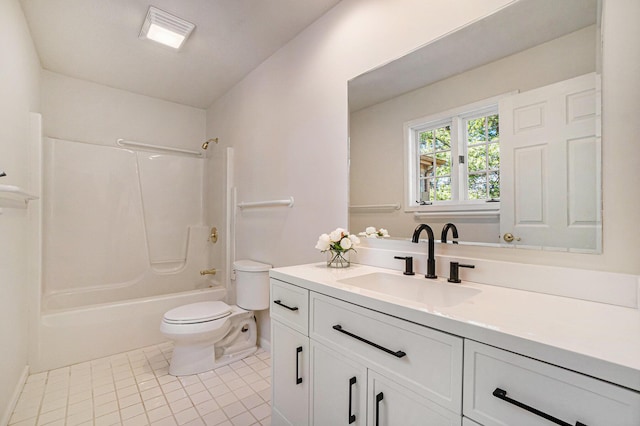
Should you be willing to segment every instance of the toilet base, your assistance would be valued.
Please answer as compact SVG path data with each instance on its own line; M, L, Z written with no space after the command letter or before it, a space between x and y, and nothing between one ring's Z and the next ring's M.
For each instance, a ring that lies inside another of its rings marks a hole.
M191 344L187 346L175 346L173 350L172 356L169 368L169 375L178 376L192 375L204 372L213 369L215 365L213 354L214 352L214 344L210 344L204 342L196 344Z
M197 336L189 336L189 338L177 338L185 336L173 335L174 348L169 367L169 374L175 376L182 376L198 374L241 360L257 351L257 328L253 312L233 306L235 313L230 318L225 336L214 341L208 339L206 333L200 336L201 340L197 340Z
M257 351L258 347L254 346L249 348L248 348L235 353L226 354L215 360L215 364L214 369L240 360L253 354Z
M225 353L216 360L212 355L214 352L214 345L203 344L193 345L186 347L174 347L169 368L169 374L175 376L182 376L198 374L238 361L253 354L258 350L257 346L250 347L233 353Z

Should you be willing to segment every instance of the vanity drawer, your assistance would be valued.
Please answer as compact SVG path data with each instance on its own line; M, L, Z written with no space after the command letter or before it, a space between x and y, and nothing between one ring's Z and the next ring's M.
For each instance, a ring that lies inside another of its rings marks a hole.
M271 278L270 281L270 293L271 297L270 308L270 317L298 331L306 336L308 333L309 309L309 291L305 289Z
M514 402L524 404L570 425L581 423L588 426L619 426L640 425L640 393L635 392L615 385L539 361L472 341L466 339L464 359L464 415L486 426L549 426L553 422L514 404ZM500 398L509 398L510 402Z
M312 292L310 293L311 319L309 337L359 359L370 368L383 372L417 393L456 413L461 413L462 381L462 356L463 342L461 338L454 336L329 297Z

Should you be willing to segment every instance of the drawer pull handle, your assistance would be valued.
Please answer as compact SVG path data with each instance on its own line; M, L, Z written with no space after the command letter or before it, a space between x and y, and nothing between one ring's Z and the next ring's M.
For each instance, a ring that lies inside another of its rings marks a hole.
M504 389L496 388L493 392L493 396L505 401L518 407L530 412L547 420L558 425L565 426L575 426L568 423L563 421L541 411L506 396L508 394ZM578 421L574 424L576 426L588 426Z
M349 379L349 402L348 423L351 424L355 422L356 421L356 417L352 412L352 389L354 384L356 384L356 378L355 376Z
M299 370L299 356L302 352L303 348L302 346L296 348L296 385L301 384L303 379L300 377Z
M375 422L375 426L379 426L379 419L380 407L380 403L383 399L383 393L381 392L376 395L376 407Z
M281 300L274 300L274 303L287 309L291 311L296 311L300 308L296 307L292 307L288 306L281 302Z
M333 325L333 329L354 338L365 343L370 345L387 353L395 356L399 358L406 356L406 353L402 351L393 351L389 349L370 341L363 338L347 331L343 329L341 325Z

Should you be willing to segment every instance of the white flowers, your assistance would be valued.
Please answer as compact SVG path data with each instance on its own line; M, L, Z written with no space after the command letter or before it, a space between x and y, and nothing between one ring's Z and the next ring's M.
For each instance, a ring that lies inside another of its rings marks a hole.
M368 238L386 238L390 237L387 230L383 228L377 229L374 227L367 227L364 232L360 232L359 235Z
M352 248L352 242L350 238L346 237L345 237L340 240L340 245L344 250L348 250Z
M330 237L328 234L322 234L319 238L319 239L315 247L317 249L322 250L320 251L325 251L329 249L331 244Z
M356 235L352 234L342 228L338 228L328 234L321 234L315 247L323 252L329 250L344 252L351 250L355 250L356 245L360 244L360 240Z

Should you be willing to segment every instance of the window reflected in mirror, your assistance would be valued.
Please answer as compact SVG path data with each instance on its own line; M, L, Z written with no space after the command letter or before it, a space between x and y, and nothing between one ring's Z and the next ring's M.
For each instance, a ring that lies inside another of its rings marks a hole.
M349 81L350 183L350 230L357 232L369 226L381 227L397 238L409 238L417 223L427 223L437 232L449 221L458 225L460 243L594 253L600 252L602 239L601 191L600 84L600 49L599 6L596 0L568 0L561 5L549 0L521 0L435 41L395 61ZM536 105L546 105L540 109L522 105L507 112L508 99L519 100L543 95ZM575 90L569 87L575 79L585 84ZM506 233L515 237L507 242L503 237ZM390 205L399 205L400 209L384 209ZM500 32L486 30L500 27Z

